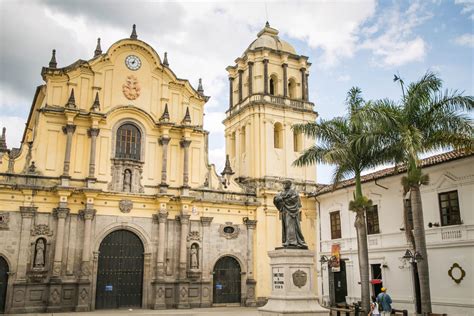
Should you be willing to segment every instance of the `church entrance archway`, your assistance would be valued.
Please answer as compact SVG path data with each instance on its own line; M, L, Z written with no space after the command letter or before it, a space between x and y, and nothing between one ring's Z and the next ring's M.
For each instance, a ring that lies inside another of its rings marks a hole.
M6 296L8 280L8 275L9 269L7 261L4 258L0 256L0 314L3 314L5 311L6 300Z
M214 268L213 287L213 303L218 304L223 304L240 303L241 299L241 270L239 262L234 257L226 256L219 259L216 263Z
M130 307L142 307L143 274L144 262L144 247L142 242L137 235L127 230L117 230L106 236L100 244L99 251L96 296L96 309L112 309Z

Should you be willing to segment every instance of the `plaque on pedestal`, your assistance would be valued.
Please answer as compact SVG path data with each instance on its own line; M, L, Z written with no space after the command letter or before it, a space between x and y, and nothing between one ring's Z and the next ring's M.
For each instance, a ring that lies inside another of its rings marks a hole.
M321 307L313 291L315 279L313 272L313 268L314 252L304 249L296 249L283 248L267 252L270 258L272 290L271 295L266 305L258 309L261 316L292 315L304 316L308 315L329 315L329 310Z

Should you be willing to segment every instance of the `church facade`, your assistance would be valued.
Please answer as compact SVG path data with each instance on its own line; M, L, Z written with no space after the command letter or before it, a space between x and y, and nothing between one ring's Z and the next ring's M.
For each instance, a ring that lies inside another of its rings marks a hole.
M208 132L203 129L204 106L208 99L200 81L196 90L189 81L178 78L171 69L166 54L162 59L152 47L138 38L135 26L130 37L116 42L104 52L99 41L91 59L77 61L69 66L58 67L54 50L50 63L40 71L45 83L36 89L20 148L7 149L4 130L0 143L0 312L83 311L129 307L154 309L204 307L226 304L253 306L264 304L271 291L271 274L267 252L281 244L281 224L273 200L285 180L291 180L301 196L302 206L301 226L309 248L316 250L316 219L315 200L307 194L316 190L316 167L295 168L291 164L312 141L291 131L291 124L316 120L317 114L308 98L308 76L310 64L305 56L298 55L292 46L278 37L278 31L267 24L234 65L227 67L229 79L229 105L224 122L227 160L224 170L219 174L208 160Z

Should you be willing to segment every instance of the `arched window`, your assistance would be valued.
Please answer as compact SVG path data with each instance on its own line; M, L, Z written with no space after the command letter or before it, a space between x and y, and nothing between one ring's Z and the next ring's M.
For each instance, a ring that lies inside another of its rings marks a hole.
M245 153L246 151L246 129L244 125L241 130L241 147L240 149L241 153Z
M230 147L231 149L231 157L234 158L236 154L236 134L235 132L236 131L232 132L230 141L231 141Z
M273 74L270 78L269 85L269 89L270 95L277 95L277 84L278 80L276 76L274 75Z
M296 99L296 82L294 78L292 78L289 80L288 87L289 98L294 99Z
M118 158L131 159L136 160L140 160L141 140L141 134L138 128L132 124L128 123L119 127L116 137L116 152L115 157Z
M283 148L283 127L281 123L275 123L274 126L274 148Z
M302 151L303 147L303 140L302 133L298 133L295 131L293 131L293 138L294 152L298 152Z

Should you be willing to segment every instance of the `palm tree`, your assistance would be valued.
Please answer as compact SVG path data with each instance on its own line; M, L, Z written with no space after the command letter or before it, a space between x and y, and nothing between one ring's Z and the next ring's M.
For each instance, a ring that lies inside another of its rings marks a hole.
M301 156L292 164L298 166L303 166L318 163L328 164L337 166L332 179L334 187L343 179L349 176L354 176L356 183L355 187L354 200L350 202L349 209L356 213L355 226L357 232L358 252L361 286L361 295L362 307L367 313L370 305L369 270L369 266L365 212L372 202L362 194L361 179L361 172L376 166L385 159L378 133L371 133L371 123L364 115L364 109L367 105L361 95L361 90L354 86L347 94L346 102L348 109L348 114L344 117L337 117L330 120L317 122L310 122L303 124L297 124L292 127L296 132L301 132L310 137L315 138L318 142L313 146L304 151Z
M428 184L430 178L421 171L419 155L436 150L445 150L451 148L464 148L470 150L473 146L473 120L462 111L471 111L474 107L474 98L470 96L464 96L457 91L441 91L442 83L441 79L431 72L427 72L419 81L412 83L405 88L404 83L399 76L395 76L394 80L400 83L402 91L402 99L397 103L390 100L382 100L375 102L369 111L374 115L371 120L379 125L379 129L387 131L386 153L396 165L401 163L405 164L408 175L401 180L405 193L409 193L414 227L410 227L405 219L407 234L409 241L412 228L415 250L423 257L417 263L420 285L422 313L432 312L431 306L428 259L426 244L420 186ZM407 219L407 213L403 217Z

